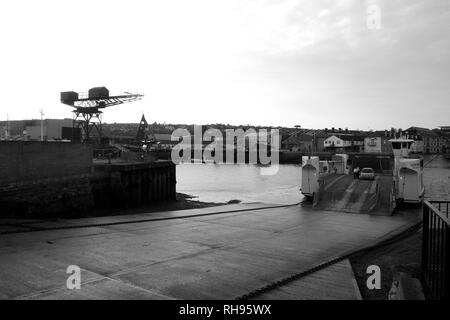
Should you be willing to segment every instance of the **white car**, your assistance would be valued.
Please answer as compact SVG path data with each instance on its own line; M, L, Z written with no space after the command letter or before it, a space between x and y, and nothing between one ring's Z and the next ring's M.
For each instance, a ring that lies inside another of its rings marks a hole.
M363 180L374 180L375 178L375 173L373 169L371 168L363 168L360 173L359 178Z

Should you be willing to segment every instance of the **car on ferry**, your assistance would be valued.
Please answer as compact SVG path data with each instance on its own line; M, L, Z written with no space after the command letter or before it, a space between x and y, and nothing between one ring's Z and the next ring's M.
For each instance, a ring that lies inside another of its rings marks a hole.
M375 178L375 173L373 169L371 168L363 168L360 173L359 175L359 179L366 180L374 180Z

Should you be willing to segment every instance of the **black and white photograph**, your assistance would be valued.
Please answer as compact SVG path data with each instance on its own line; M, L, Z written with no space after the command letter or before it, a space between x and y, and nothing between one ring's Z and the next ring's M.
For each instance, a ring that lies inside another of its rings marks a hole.
M21 0L0 2L0 231L0 300L145 300L152 305L165 306L167 319L227 319L251 316L260 319L280 316L280 302L292 307L307 301L352 300L356 306L370 299L395 304L394 300L450 300L450 2L446 0Z

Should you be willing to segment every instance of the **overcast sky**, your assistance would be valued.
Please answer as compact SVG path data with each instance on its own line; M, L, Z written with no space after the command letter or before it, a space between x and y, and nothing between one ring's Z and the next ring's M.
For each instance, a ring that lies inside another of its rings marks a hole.
M129 0L24 1L16 0L0 2L0 89L3 95L0 101L0 119L38 118L41 107L47 118L71 117L71 109L59 103L59 91L73 90L83 92L94 86L107 86L113 94L128 91L145 93L142 101L106 109L105 122L138 122L143 111L149 122L188 123L218 123L276 125L322 128L329 127L380 129L393 127L450 125L450 1L446 0L302 0L290 1L254 0L250 1L178 0L145 1ZM367 6L375 3L381 10L381 29L375 30L367 28Z

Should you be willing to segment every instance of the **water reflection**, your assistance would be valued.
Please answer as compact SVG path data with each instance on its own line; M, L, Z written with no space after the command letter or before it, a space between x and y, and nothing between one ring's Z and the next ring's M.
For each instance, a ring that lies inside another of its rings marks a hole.
M299 165L281 165L277 174L272 176L261 175L259 166L247 164L224 164L220 165L208 164L182 164L177 166L177 191L199 197L197 200L209 202L227 202L231 200L240 200L244 203L256 202L260 202L282 204L291 204L300 202L303 198L299 190L301 178L301 169Z

